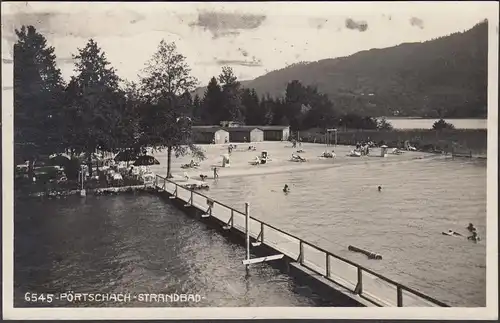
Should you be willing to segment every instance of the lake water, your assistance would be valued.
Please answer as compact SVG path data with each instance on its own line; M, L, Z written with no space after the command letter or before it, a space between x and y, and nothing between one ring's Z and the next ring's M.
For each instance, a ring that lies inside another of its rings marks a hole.
M228 306L331 306L335 304L325 303L307 287L296 284L287 276L265 264L252 266L249 278L241 261L246 256L244 247L230 243L219 234L197 220L187 216L167 202L154 195L138 195L71 197L66 199L38 201L23 201L15 204L15 262L14 273L15 295L15 307L35 306L24 301L24 292L50 293L64 293L71 290L77 293L155 293L191 293L200 295L201 299L198 303L147 303L136 300L125 303L79 303L55 302L51 306Z
M258 152L233 151L230 169L221 169L219 181L208 180L211 187L205 194L239 210L244 210L244 202L250 202L252 216L332 252L372 269L385 276L453 306L485 306L486 270L486 160L453 159L438 155L408 152L400 156L354 158L344 157L351 147L335 147L338 156L335 162L322 161L317 157L326 146L311 144L301 145L309 162L302 165L285 162L292 150L283 147L282 143L255 143ZM467 236L466 226L472 222L483 240L476 244L463 237L452 237L440 234L451 229ZM270 164L248 169L248 161L261 150L267 150L273 160ZM384 255L382 261L368 260L365 256L347 251L349 244ZM226 148L216 146L204 146L209 156L205 168L215 161ZM188 157L173 160L173 171L179 174L179 164L189 161ZM166 163L165 152L155 154L162 164L157 167L160 174ZM280 190L286 182L291 188L291 193L285 196ZM211 175L209 169L192 171L189 175L196 177L198 172ZM376 191L379 184L383 187L381 192ZM307 169L316 165L321 169Z
M454 306L485 306L486 270L486 171L485 162L476 162L440 159L395 163L389 166L384 164L344 165L336 168L314 171L292 172L262 176L244 176L225 181L221 180L212 184L209 195L239 209L243 209L242 201L249 201L253 216L337 254L373 269L379 273ZM483 240L476 244L466 239L446 236L440 232L452 229L468 236L465 228L470 221L474 224ZM383 261L370 261L366 257L347 251L347 245L354 245L383 255ZM281 192L282 183L289 183L292 192L286 196ZM382 192L377 191L378 184L383 186Z
M431 129L434 123L440 119L431 119L409 118L393 118L389 117L385 119L392 124L394 128L399 129ZM445 119L445 121L454 125L458 129L487 129L487 119Z

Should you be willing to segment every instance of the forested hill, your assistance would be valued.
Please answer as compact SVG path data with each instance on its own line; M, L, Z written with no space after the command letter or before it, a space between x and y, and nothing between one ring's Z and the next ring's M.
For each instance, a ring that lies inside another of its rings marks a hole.
M473 117L485 117L487 112L487 82L488 26L485 20L466 32L458 33L421 43L407 43L388 48L362 51L347 57L322 60L315 62L294 65L269 73L250 81L241 82L244 87L253 88L261 95L268 93L273 97L282 96L289 81L298 80L305 85L316 85L319 91L327 94L332 101L337 112L352 112L364 115L377 116L386 115L414 116Z

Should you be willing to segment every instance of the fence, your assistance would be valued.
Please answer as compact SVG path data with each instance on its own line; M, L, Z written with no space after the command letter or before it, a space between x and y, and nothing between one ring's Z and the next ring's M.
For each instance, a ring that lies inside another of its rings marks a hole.
M250 236L257 241L252 245L264 244L282 253L288 257L294 259L304 267L336 284L340 285L354 293L378 306L396 306L401 307L405 306L450 307L448 305L420 292L383 276L369 269L328 251L274 226L250 216L249 221ZM186 207L194 207L204 212L203 218L212 216L227 224L222 229L229 230L233 228L245 233L245 213L208 197L196 191L185 188L174 182L160 176L156 174L155 187L163 190L170 194L170 198L184 200Z
M418 149L424 151L441 150L449 153L453 146L458 150L467 155L486 155L487 149L487 129L459 129L438 131L421 129L403 129L386 131L386 130L339 130L337 133L337 143L340 145L354 145L358 142L365 142L372 141L376 143L383 143L391 147L403 148L406 141ZM323 131L317 130L301 131L302 140L306 141L326 144L327 137Z

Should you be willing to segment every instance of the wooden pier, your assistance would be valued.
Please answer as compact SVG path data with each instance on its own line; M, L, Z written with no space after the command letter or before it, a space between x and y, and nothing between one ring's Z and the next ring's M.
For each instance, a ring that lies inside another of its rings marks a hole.
M247 267L254 263L285 258L290 259L294 267L303 268L304 273L317 276L341 288L331 288L346 294L350 294L369 303L367 306L390 307L448 307L450 306L427 295L388 278L352 261L332 253L283 230L250 216L247 203L243 204L243 212L215 200L197 191L188 189L175 182L157 175L155 181L154 186L159 194L168 194L170 200L180 201L185 208L194 208L200 211L200 218L206 219L211 217L217 219L224 231L234 230L241 235L246 235L247 245L247 258L242 263ZM250 259L249 247L260 249L273 250L276 254Z

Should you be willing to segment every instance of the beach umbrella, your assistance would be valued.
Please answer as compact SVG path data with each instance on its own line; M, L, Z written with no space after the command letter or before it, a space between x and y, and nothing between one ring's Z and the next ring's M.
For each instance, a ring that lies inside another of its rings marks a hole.
M70 158L68 157L64 154L55 154L57 155L53 155L49 156L49 160L51 165L64 166L70 161Z
M114 160L117 162L128 161L132 161L137 159L139 154L131 150L125 150L120 152L114 157Z
M141 157L140 155L134 163L134 166L144 166L155 165L159 165L160 163L157 159L152 156L148 155L142 155Z

